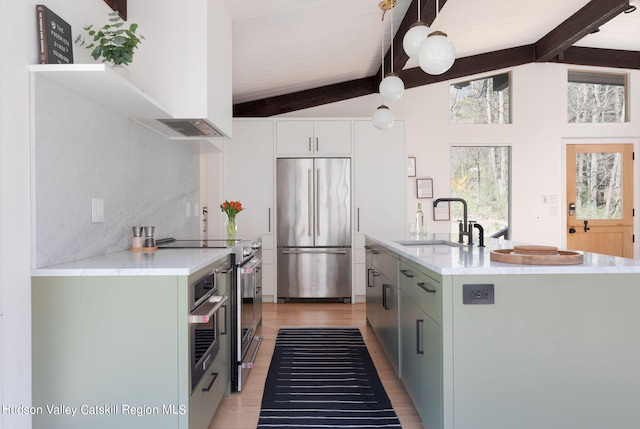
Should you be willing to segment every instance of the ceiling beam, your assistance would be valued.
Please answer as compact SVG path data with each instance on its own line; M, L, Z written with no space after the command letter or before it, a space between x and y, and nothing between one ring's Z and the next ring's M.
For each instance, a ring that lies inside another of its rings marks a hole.
M556 57L568 48L587 35L594 31L629 7L629 0L591 0L589 3L542 38L535 44L536 58L536 62L542 62L549 61Z
M473 75L492 71L504 68L513 67L533 62L534 56L534 45L528 45L519 47L490 52L467 57L457 58L450 70L441 75L429 75L423 71L418 67L401 71L400 76L404 83L406 88L412 88L439 82Z
M378 87L373 76L359 79L291 93L233 105L233 117L266 117L286 113L353 98L378 92Z
M578 65L582 65L598 67L610 67L639 70L640 68L640 52L636 51L618 50L591 48L585 47L570 47L558 58L553 59L552 62Z

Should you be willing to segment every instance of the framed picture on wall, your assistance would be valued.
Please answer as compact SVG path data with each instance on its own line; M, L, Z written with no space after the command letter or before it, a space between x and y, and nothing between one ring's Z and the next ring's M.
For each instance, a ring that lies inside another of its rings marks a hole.
M433 198L433 180L429 178L423 179L416 179L417 198Z
M450 221L450 202L440 202L437 207L433 207L433 217L434 221Z
M414 157L408 157L407 168L407 176L410 177L415 177L416 175L416 158Z

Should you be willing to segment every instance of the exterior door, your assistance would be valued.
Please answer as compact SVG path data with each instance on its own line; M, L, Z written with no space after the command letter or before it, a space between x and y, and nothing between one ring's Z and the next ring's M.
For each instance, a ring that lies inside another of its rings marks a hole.
M567 145L567 239L567 248L570 249L633 258L633 144L607 144L595 145Z

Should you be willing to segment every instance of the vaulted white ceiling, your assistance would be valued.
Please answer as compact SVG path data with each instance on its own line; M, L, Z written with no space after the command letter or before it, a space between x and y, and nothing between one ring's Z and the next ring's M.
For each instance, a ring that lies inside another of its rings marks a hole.
M381 40L382 16L378 0L225 0L233 20L233 99L236 104L367 77L377 74L381 64L381 42L385 53L389 48L392 35L389 22L392 16L394 36L412 0L397 0L396 7L385 16L384 41ZM455 45L458 58L535 43L587 4L589 0L447 0L431 28L446 32ZM601 32L587 36L574 45L579 46L640 51L640 7L633 13L622 13L601 27ZM403 69L416 68L418 63L410 59ZM632 5L639 0L631 0Z

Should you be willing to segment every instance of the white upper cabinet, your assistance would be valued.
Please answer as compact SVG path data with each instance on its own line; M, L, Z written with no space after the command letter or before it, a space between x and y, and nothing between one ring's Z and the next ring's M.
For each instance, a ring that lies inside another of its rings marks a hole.
M274 167L273 144L273 120L235 120L234 138L225 144L224 159L224 199L240 201L245 208L237 218L238 226L238 236L249 239L266 234L273 234L274 216Z
M347 120L310 120L306 121L294 120L277 121L276 139L276 151L278 156L287 155L303 155L307 156L322 155L351 155L351 122Z
M356 217L355 221L356 234L389 234L397 236L403 236L405 232L406 212L405 188L406 182L406 165L405 126L404 121L396 120L394 124L390 129L382 131L375 128L370 120L362 121L357 119L354 123L355 131L354 155L355 163L354 190Z

